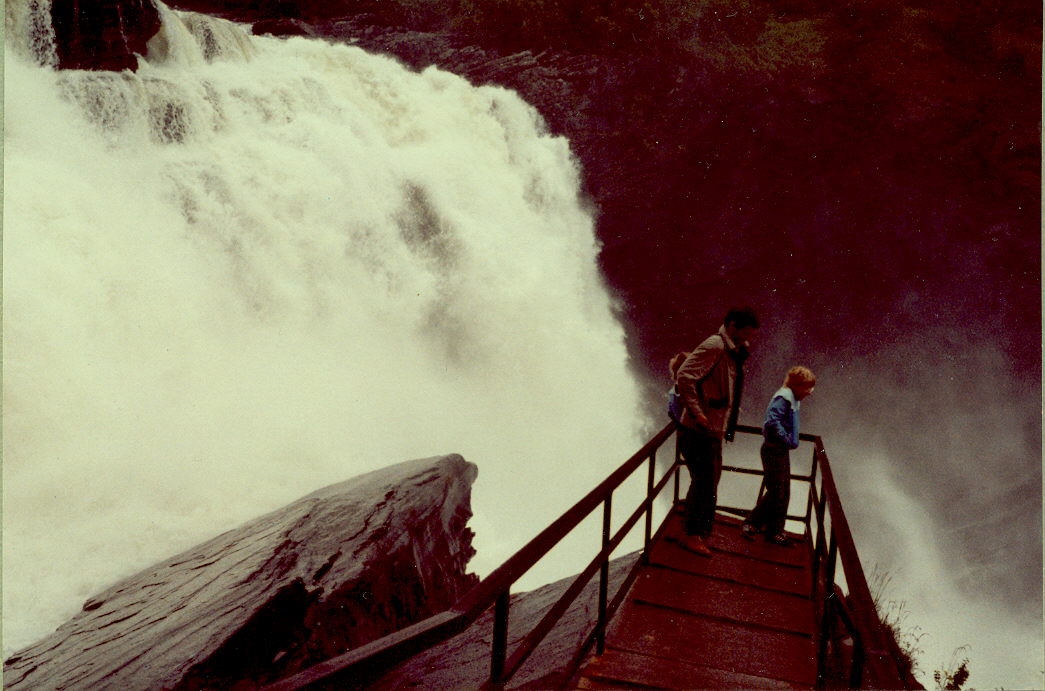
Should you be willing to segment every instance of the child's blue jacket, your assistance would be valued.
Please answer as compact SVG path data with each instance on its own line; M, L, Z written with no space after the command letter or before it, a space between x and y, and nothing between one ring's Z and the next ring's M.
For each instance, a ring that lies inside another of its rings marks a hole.
M764 438L768 442L784 445L791 449L797 448L799 444L799 432L800 428L799 417L800 402L796 399L792 390L785 386L778 390L773 396L767 409L763 431Z

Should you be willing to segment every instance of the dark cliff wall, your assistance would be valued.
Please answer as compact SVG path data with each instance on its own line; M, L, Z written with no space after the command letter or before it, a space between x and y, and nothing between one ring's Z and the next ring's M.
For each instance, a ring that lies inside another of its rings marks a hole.
M627 3L605 2L395 2L282 0L267 9L309 22L317 34L356 40L369 49L387 51L416 66L436 64L474 80L514 87L543 113L552 131L569 137L584 169L586 187L598 208L603 267L612 286L622 293L638 356L658 377L668 356L694 339L733 301L751 302L762 308L770 328L801 324L802 333L781 335L831 355L856 347L861 353L925 324L959 328L970 338L999 338L1020 375L1040 376L1040 343L1008 335L1022 325L1033 328L1041 321L1036 302L1038 239L1041 6L1027 1L942 7L919 0L784 1ZM233 1L177 0L182 5L256 20L266 8ZM269 21L258 30L296 31ZM530 61L506 59L529 50Z
M94 2L87 0L54 0L51 6L51 17L55 33L58 67L62 69L119 70L137 68L137 56L147 53L146 43L160 28L159 12L151 0L109 0Z
M552 132L569 137L598 217L602 270L620 299L637 371L648 377L651 420L662 420L667 360L711 332L730 304L750 303L760 310L764 324L747 368L743 421L758 425L763 406L789 366L805 363L822 375L817 397L804 415L804 425L855 452L872 444L901 487L927 509L936 528L962 523L976 527L946 533L941 548L956 569L970 562L1003 564L1012 553L1029 555L1026 567L993 571L999 602L1040 601L1040 433L1041 329L1040 230L1041 4L1027 1L940 5L922 0L606 2L400 1L401 15L368 6L348 19L312 19L309 30L389 53L416 67L436 64L478 82L512 87L540 110ZM973 465L989 478L1018 477L1005 492L1005 513L966 471ZM441 21L431 11L453 13L460 4L473 11ZM965 421L975 421L978 438L969 440ZM991 440L1006 440L1006 455ZM1015 529L996 533L1002 521ZM977 592L974 578L961 585Z
M1040 180L1041 4L1027 0L940 4L919 0L669 0L657 3L608 0L336 0L174 0L172 5L257 23L255 31L349 39L418 67L437 64L474 80L514 88L539 109L553 132L569 137L598 217L602 269L618 294L637 370L648 377L651 419L661 421L667 359L713 330L727 306L742 301L760 308L764 325L748 370L743 421L755 424L785 368L802 361L821 373L821 386L805 420L808 429L872 444L901 471L898 481L944 524L973 523L965 534L948 532L959 565L973 561L1002 563L1012 553L1040 556L1041 202ZM1041 595L1037 567L998 571L998 587L1012 603ZM1017 477L1004 494L1008 513L965 470L974 465L990 476ZM988 440L1011 440L999 454ZM966 435L969 419L979 427L975 440ZM998 534L990 527L1004 522L1014 529Z

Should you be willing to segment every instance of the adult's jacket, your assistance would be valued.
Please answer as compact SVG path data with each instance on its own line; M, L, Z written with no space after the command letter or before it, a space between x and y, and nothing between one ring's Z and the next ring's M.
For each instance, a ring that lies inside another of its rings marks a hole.
M720 439L724 438L733 397L734 383L736 376L736 363L727 351L735 351L738 346L727 336L724 325L719 331L702 342L684 361L676 375L676 385L685 407L680 423L686 427L699 430L710 436ZM710 424L705 427L697 423L697 413L703 413Z

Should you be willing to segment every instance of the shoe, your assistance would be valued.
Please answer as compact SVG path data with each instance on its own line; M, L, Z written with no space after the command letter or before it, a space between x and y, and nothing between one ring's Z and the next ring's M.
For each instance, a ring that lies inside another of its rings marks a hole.
M687 536L683 542L683 547L688 550L705 557L712 557L713 553L703 539L699 536Z
M741 524L741 529L743 537L749 540L754 540L757 534L761 532L760 530L753 525L745 522Z
M782 532L771 536L765 537L766 541L772 544L783 547L792 547L794 544L792 540L783 533Z

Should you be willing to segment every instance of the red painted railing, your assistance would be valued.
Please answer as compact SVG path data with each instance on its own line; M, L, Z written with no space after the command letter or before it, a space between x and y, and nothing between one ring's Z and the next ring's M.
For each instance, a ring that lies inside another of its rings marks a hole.
M608 565L611 555L641 518L645 516L644 552L652 543L652 513L655 500L677 470L674 462L658 482L654 482L657 452L674 433L674 422L663 429L601 483L471 590L449 610L265 687L262 691L296 691L306 689L335 688L342 684L353 689L363 679L461 632L493 605L495 612L492 643L490 683L495 686L511 678L596 573L600 574L599 619L578 658L593 644L602 650L605 629L637 574L641 559L625 579L611 603L608 592ZM508 656L507 642L510 590L513 584L600 506L603 510L603 529L601 549L536 626ZM648 468L646 497L616 532L610 536L610 522L614 491L644 465Z
M445 612L326 661L265 687L262 691L293 691L360 686L360 682L465 630L492 606L495 612L490 653L489 687L498 687L511 679L597 572L599 574L598 620L574 659L581 660L593 646L602 653L606 627L627 594L655 539L652 533L653 508L657 498L673 478L674 502L679 501L681 468L676 444L671 465L658 481L656 477L656 454L674 434L676 425L671 422L607 478ZM820 437L803 433L799 439L815 444L810 475L792 475L790 479L810 484L805 515L787 518L804 523L813 554L813 596L819 619L819 686L824 686L829 629L840 621L854 643L848 675L851 688L922 688L910 673L902 674L895 641L879 620L832 475L828 458ZM604 509L600 550L529 634L509 654L507 642L511 586L600 506ZM608 589L611 554L644 516L644 553L610 600ZM645 465L647 469L646 496L614 534L610 531L614 492ZM850 592L844 599L835 580L839 561ZM723 472L762 475L762 470L725 466ZM750 510L719 505L718 510L744 516ZM761 434L759 427L739 426L738 433Z

